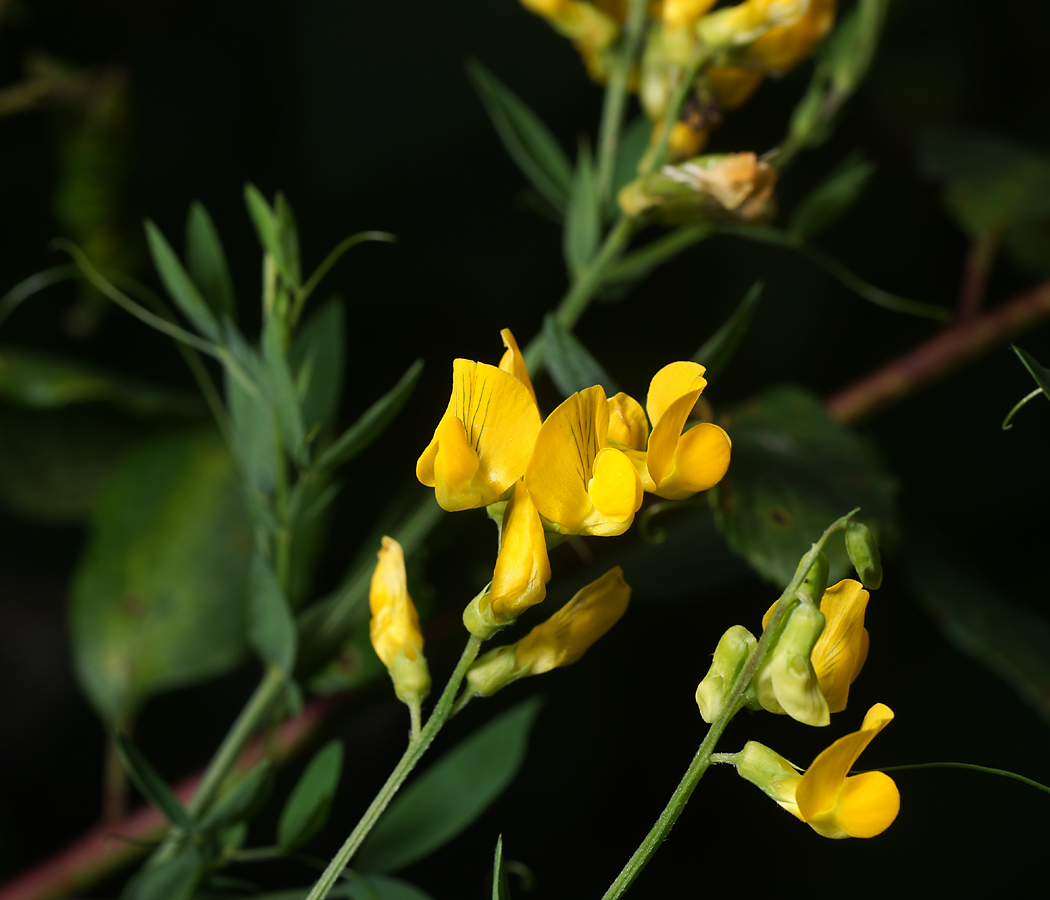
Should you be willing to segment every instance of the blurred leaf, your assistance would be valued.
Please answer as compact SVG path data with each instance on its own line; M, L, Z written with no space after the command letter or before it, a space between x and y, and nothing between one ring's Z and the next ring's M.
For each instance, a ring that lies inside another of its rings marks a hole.
M618 208L617 198L620 191L624 186L638 178L638 166L648 147L653 125L643 114L633 120L622 132L617 152L613 178L613 187L610 199L611 205L610 218Z
M1050 218L1050 157L1035 153L1020 145L999 136L959 130L930 129L920 143L920 165L925 174L945 182L945 204L959 226L972 237L1004 230L1015 225Z
M131 446L155 429L138 419L121 415L107 406L98 404L78 404L61 409L42 411L0 405L0 503L26 517L50 522L70 522L87 518L106 478L116 463Z
M323 828L327 821L332 801L339 783L343 759L343 747L341 741L335 740L325 745L314 757L306 768L285 804L280 817L277 833L277 845L286 853L306 843Z
M188 814L164 780L130 739L114 731L112 737L126 771L145 799L156 808L174 825L189 833L195 831L196 827Z
M640 279L654 268L668 261L695 244L705 239L714 232L713 227L708 224L679 227L641 247L610 266L605 277L607 282Z
M413 391L423 368L423 359L417 359L392 389L372 404L321 456L314 466L319 470L334 468L348 462L369 446L386 428L397 414Z
M1050 274L1050 221L1046 222L1024 223L1008 230L1003 237L1002 246L1010 261L1017 267L1033 277L1043 278Z
M257 553L252 558L250 577L250 595L248 625L248 639L253 648L263 660L276 666L289 676L293 670L296 654L297 632L289 604L267 560Z
M1043 391L1046 397L1050 400L1050 370L1043 366L1028 353L1018 347L1012 346L1015 352L1030 373L1038 387Z
M284 277L295 290L302 286L300 253L297 224L291 208L282 192L277 192L275 199L274 212L278 230L277 234L281 253L276 259Z
M309 682L309 687L312 692L322 695L349 691L368 683L380 676L386 674L386 669L372 647L369 632L369 622L365 621L357 624L335 654L322 669L313 676Z
M540 699L530 698L509 709L457 745L399 794L367 838L356 857L357 867L364 871L392 872L397 871L426 856L452 839L466 828L498 797L514 778L524 759L528 734L540 706Z
M981 663L1012 686L1045 719L1050 720L1050 622L1007 596L970 569L967 560L921 530L909 528L906 561L910 583L919 601L948 640L967 656Z
M268 760L263 760L216 802L200 820L198 829L205 834L222 831L246 822L259 812L268 798L273 786L273 766Z
M184 846L171 858L156 864L146 864L127 884L121 894L121 900L190 900L204 872L204 861L200 850L193 846Z
M330 430L334 427L342 390L346 356L346 329L344 304L340 298L332 298L312 314L296 332L288 358L295 376L304 426L308 433L319 427Z
M14 349L2 349L0 353L0 398L27 407L39 409L59 408L78 403L105 401L126 412L144 416L176 415L191 416L204 414L205 408L198 398L191 394L157 388L137 380L109 374L90 366L57 357Z
M247 480L263 498L275 491L279 468L283 463L282 451L274 418L274 414L263 391L253 379L259 364L254 351L232 323L226 323L226 345L235 361L251 379L252 391L231 372L231 367L227 365L225 373L226 402L230 415L233 451Z
M209 432L167 436L151 440L117 462L97 504L86 549L73 581L69 614L74 657L80 685L103 718L113 722L126 719L150 694L210 678L239 663L245 649L247 576L253 540L250 520L246 517L238 478L227 452L216 435Z
M564 211L569 201L573 180L571 163L556 140L537 115L511 90L476 59L467 62L468 73L492 122L510 156L541 194L559 211Z
M277 316L270 316L263 329L260 368L264 377L267 396L277 416L283 438L290 455L302 466L305 461L305 434L298 396L285 352L282 326Z
M574 277L590 262L599 244L601 224L601 203L590 150L586 144L580 143L577 165L574 173L564 226L563 251L569 274Z
M492 900L510 900L509 887L508 881L503 862L503 848L502 835L500 835L497 842L494 857L492 892Z
M365 876L354 872L346 894L352 900L433 900L429 895L413 885L403 880L387 876L370 874Z
M244 187L244 197L247 209L263 251L272 255L279 265L282 252L282 247L280 239L280 231L277 217L269 203L255 185L249 182Z
M797 207L791 217L789 230L806 240L827 229L851 207L861 194L875 170L875 164L863 159L859 153L853 153L840 163L823 182L807 195Z
M724 370L746 333L752 319L764 286L763 282L757 280L752 286L729 318L702 346L693 357L693 361L704 365L709 379Z
M609 397L619 392L619 388L611 377L578 339L560 324L550 313L544 319L542 334L544 341L546 365L552 380L561 393L567 397L573 393L597 384L602 386Z
M802 555L831 522L855 507L861 507L863 519L877 535L884 536L892 526L894 482L881 468L868 445L853 432L830 418L815 395L794 386L777 386L733 410L722 422L732 440L732 461L727 475L717 489L716 521L732 548L742 555L761 576L781 586L790 580ZM834 540L827 549L835 581L850 569L843 542Z
M203 204L195 201L190 208L186 225L186 255L189 274L212 309L221 316L236 319L236 304L234 288L223 246L212 219Z
M187 318L202 335L215 342L220 341L220 330L218 321L162 233L152 221L147 219L145 223L148 244L153 261L162 282L168 294Z

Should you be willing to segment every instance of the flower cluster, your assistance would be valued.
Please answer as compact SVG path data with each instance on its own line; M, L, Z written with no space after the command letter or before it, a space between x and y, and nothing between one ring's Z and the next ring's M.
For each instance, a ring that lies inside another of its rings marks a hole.
M653 144L662 139L661 124L680 74L700 52L705 62L698 73L689 99L668 138L673 161L698 155L726 112L742 107L769 75L780 76L809 57L834 23L837 0L750 0L712 11L716 0L655 0L648 4L648 31L639 69L633 83L647 117L654 123ZM556 30L573 40L592 76L600 82L606 80L609 56L625 24L627 3L622 0L521 0L524 6L547 20Z

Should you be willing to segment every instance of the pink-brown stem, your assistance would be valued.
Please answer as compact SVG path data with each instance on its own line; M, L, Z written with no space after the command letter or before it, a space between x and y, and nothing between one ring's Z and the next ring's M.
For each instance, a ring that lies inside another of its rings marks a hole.
M951 325L915 349L888 363L834 394L826 400L826 408L833 417L844 422L853 422L870 415L896 400L908 395L980 355L1003 345L1016 336L1050 317L1050 279L982 315Z

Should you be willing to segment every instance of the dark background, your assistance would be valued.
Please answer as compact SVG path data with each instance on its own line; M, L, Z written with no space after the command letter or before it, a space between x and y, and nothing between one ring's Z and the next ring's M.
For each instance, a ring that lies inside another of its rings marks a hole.
M354 462L359 478L337 508L318 590L334 585L391 493L412 488L412 466L443 409L452 358L497 359L501 326L527 342L566 288L558 227L534 212L464 73L464 59L480 58L539 112L566 147L596 130L601 98L569 46L511 0L470 0L449 4L8 1L0 4L0 84L16 82L28 55L39 50L88 69L117 66L127 79L128 116L120 132L119 213L129 266L142 256L137 220L148 214L178 244L186 209L197 198L212 211L230 257L245 322L258 320L259 252L240 198L244 181L286 193L298 216L307 268L345 235L367 228L394 231L400 242L354 249L326 281L349 302L349 358L342 416L350 422L420 354L428 365L419 388L382 444ZM535 689L547 697L520 778L484 818L451 845L405 874L439 900L485 896L493 844L502 831L507 856L533 869L540 898L598 896L636 846L670 795L704 731L691 696L722 630L738 622L754 629L776 591L749 573L702 516L674 528L671 541L655 550L632 537L587 544L604 564L622 564L636 590L628 617L578 665L471 707L440 741L444 746ZM943 124L999 133L1038 149L1050 147L1045 46L1050 10L1042 4L915 1L893 5L879 59L832 142L802 158L779 186L787 210L854 146L879 168L857 206L817 243L870 281L905 297L953 305L967 245L915 164L922 131ZM1003 896L1039 876L1046 839L1046 797L1014 783L948 770L899 774L903 808L895 826L874 841L825 842L727 771L715 768L632 893L642 897L691 896L711 889L749 891L779 884L792 895L919 896L935 889L963 897ZM628 391L640 396L657 367L695 352L757 277L768 285L754 325L732 364L705 394L718 407L785 380L827 394L934 333L933 325L871 307L812 265L786 252L722 236L693 248L621 302L593 305L576 331ZM1036 400L1007 434L998 428L1005 413L1033 384L1005 347L860 425L899 482L903 522L922 516L986 577L1033 610L1049 613L1044 577L1050 408ZM0 519L0 877L14 874L77 836L97 820L104 731L73 683L62 617L68 581L85 541L83 525L46 523L5 511ZM947 759L995 765L1045 780L1047 725L1010 687L949 645L907 592L898 561L910 535L906 525L867 615L873 651L835 732L855 728L872 702L888 702L898 716L863 758L870 766ZM60 112L37 111L0 119L0 290L60 260L47 241L71 230L55 206L69 124ZM169 385L191 386L171 345L118 311L86 306L68 286L35 297L3 326L2 344L59 352ZM139 741L172 780L202 765L257 678L250 666L213 684L155 699L138 722ZM458 610L485 577L487 528L480 513L454 517L430 549L425 575L436 588L427 649L439 684L459 647ZM404 715L379 685L368 710L345 726L349 773L317 856L333 852L402 748ZM764 150L776 144L810 71L807 66L762 90L714 136L711 150ZM830 740L782 718L742 716L726 733L724 750L757 738L804 765ZM566 548L553 557L557 602L594 574ZM988 302L1004 300L1039 278L1001 260L992 273ZM247 873L266 886L309 882L307 871L270 867ZM1050 333L1044 328L1019 340L1036 358L1050 362ZM554 389L544 381L539 388L550 409ZM270 840L264 818L255 842ZM278 783L287 792L298 769Z

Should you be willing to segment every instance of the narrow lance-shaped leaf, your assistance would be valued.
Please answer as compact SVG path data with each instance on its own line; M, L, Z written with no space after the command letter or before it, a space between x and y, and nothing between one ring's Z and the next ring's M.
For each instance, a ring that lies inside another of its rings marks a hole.
M260 810L267 800L273 785L273 766L268 760L264 760L215 803L201 819L199 823L199 831L208 834L220 831L250 819Z
M798 205L790 220L790 231L806 240L825 230L847 211L858 198L875 170L875 165L856 154L852 154L819 185Z
M282 252L277 218L271 206L255 185L249 182L245 185L244 194L246 206L263 250L279 260Z
M541 194L559 211L566 208L571 190L572 166L556 140L540 119L519 97L478 61L472 60L467 63L468 73L508 153Z
M512 781L524 760L527 738L540 705L539 699L531 698L506 711L448 752L400 794L374 828L356 857L356 866L364 871L394 872L426 856L452 839L470 825Z
M597 193L597 184L590 149L586 144L581 144L564 223L563 252L570 276L575 276L590 262L598 246L601 226L601 199Z
M195 831L194 823L164 780L130 739L114 731L112 738L128 774L144 797L164 815L174 825L187 832Z
M343 757L343 749L341 741L331 741L317 753L305 770L289 797L282 811L277 830L277 846L286 853L306 843L324 827L340 779Z
M283 329L276 315L271 315L264 326L262 338L262 370L265 374L267 393L279 422L284 443L292 457L302 466L305 462L305 434L298 396L288 363L283 341Z
M495 850L494 857L492 891L492 900L510 900L508 881L503 862L503 848L502 835L500 835Z
M1048 400L1050 400L1050 370L1043 366L1028 353L1014 345L1014 350Z
M396 878L376 874L363 875L355 872L350 877L344 896L352 900L433 900L428 894L406 881ZM329 896L336 896L334 890Z
M126 885L120 896L122 900L190 900L197 885L204 873L204 862L200 849L194 846L183 846L173 857L153 865L145 865Z
M423 359L415 361L392 389L380 398L323 453L316 464L317 470L331 468L348 462L369 446L385 429L408 399L417 382L423 367Z
M149 249L154 263L165 289L183 313L193 324L201 334L215 342L220 341L220 330L218 321L168 242L154 223L147 219L145 225Z
M318 428L325 429L332 428L339 405L345 366L345 339L346 331L344 305L340 298L332 298L310 315L296 332L288 357L290 366L295 374L296 390L300 400L303 425L308 433Z
M707 378L715 377L726 367L746 333L752 319L764 286L762 281L757 281L752 286L729 318L701 347L693 357L693 361L705 365Z
M278 192L275 199L274 211L276 218L278 230L278 236L281 252L278 258L278 262L282 269L282 273L295 291L302 286L299 242L297 225L292 210L283 193Z
M190 275L213 310L221 316L235 318L236 306L234 288L225 253L217 230L206 208L199 202L194 202L190 208L186 225L186 257Z
M289 605L269 564L260 554L256 553L253 558L251 568L251 593L248 635L252 646L263 660L276 666L287 674L291 673L295 662L297 638L295 624Z
M545 316L542 333L544 340L546 364L552 380L565 397L596 384L601 385L610 398L620 390L614 380L579 340L559 323L553 315L549 314Z

